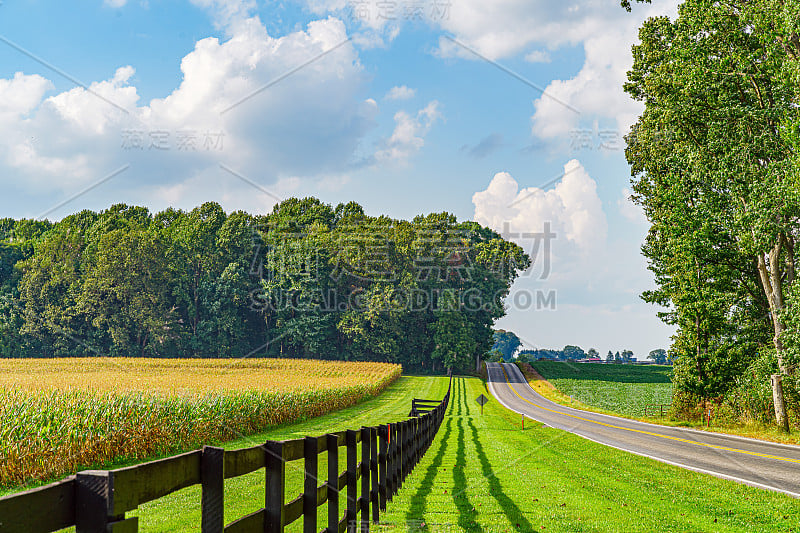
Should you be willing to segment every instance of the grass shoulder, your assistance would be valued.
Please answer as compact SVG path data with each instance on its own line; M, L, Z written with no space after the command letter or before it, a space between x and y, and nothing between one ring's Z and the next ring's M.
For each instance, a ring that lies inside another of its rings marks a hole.
M459 377L454 379L453 395L446 417L433 444L381 518L383 527L375 531L464 531L471 532L554 531L565 532L610 531L642 532L659 531L799 531L800 513L795 500L785 495L765 491L685 470L598 444L567 432L528 422L522 431L520 416L504 407L491 397L484 381L477 378ZM490 397L482 412L476 399L481 393Z
M782 433L777 428L758 423L721 424L713 422L678 420L667 416L663 417L643 416L645 405L670 404L673 389L669 380L670 367L657 365L642 366L638 365L576 364L563 362L541 361L532 364L516 363L533 389L546 398L556 403L578 409L632 419L653 424L675 427L684 427L699 430L757 439L786 444L800 445L800 435Z

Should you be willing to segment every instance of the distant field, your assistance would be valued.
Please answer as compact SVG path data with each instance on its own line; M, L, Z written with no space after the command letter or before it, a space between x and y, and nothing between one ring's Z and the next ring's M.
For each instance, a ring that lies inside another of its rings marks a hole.
M312 417L349 406L380 392L400 376L401 366L392 364L276 359L231 360L86 358L82 359L30 359L0 360L0 486L18 485L29 481L47 479L93 465L128 458L133 459L168 453L251 434L269 427Z
M668 366L652 365L583 364L549 361L538 361L531 365L546 379L562 392L585 404L631 417L644 417L646 405L671 404L672 388L670 377L672 368Z

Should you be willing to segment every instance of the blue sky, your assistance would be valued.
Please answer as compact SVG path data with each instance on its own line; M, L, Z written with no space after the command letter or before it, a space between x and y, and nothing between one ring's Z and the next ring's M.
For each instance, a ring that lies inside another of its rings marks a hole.
M0 171L4 193L0 199L1 216L59 218L85 208L100 210L120 201L159 210L169 206L189 208L212 199L229 211L268 212L279 198L313 195L331 204L355 199L370 213L405 218L428 212L448 211L505 232L532 253L534 241L520 236L550 227L555 235L547 262L540 249L534 269L516 282L502 326L514 330L529 347L561 347L569 343L606 352L630 348L642 359L651 349L668 346L671 332L637 296L653 284L639 249L648 224L637 207L628 201L629 173L622 149L624 135L642 108L621 91L638 27L647 16L675 15L675 0L637 6L628 14L614 0L555 3L526 0L505 0L489 3L479 0L299 0L287 3L244 0L85 0L74 4L43 0L4 0L0 5Z

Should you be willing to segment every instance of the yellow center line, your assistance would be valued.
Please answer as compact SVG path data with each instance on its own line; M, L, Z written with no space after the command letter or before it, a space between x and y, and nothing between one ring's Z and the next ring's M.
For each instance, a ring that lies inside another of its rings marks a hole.
M519 398L533 406L546 411L584 421L611 428L653 436L671 440L715 449L782 461L800 464L800 460L760 453L700 442L647 431L624 427L585 418L572 414L551 409L534 403L525 398L518 393L511 383L508 375L503 365L501 364L502 369L508 386Z

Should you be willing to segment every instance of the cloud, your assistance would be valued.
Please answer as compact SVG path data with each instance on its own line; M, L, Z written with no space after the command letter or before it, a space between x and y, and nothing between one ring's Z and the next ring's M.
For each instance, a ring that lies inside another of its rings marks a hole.
M103 0L103 3L109 7L118 8L125 6L127 2L127 0Z
M38 75L26 75L21 72L17 72L12 79L0 79L0 117L8 120L12 117L20 117L34 109L41 101L46 91L54 87L50 81Z
M257 5L255 0L190 0L191 3L209 12L213 20L216 27L220 29L226 29L230 33L235 30L235 27L249 19L256 9Z
M556 235L556 245L562 258L574 254L585 255L604 247L607 235L607 222L597 190L596 184L578 160L573 159L564 164L564 177L551 189L546 191L538 187L520 188L518 182L507 172L496 173L485 191L476 192L472 199L475 209L474 220L499 232L512 234L541 233L547 223Z
M552 80L545 89L546 96L536 96L531 129L533 135L544 140L565 140L581 123L590 124L597 119L611 123L624 135L642 110L641 103L633 102L623 91L622 86L632 62L630 50L637 37L638 29L646 18L659 15L675 16L679 0L666 0L649 4L637 4L631 13L626 12L617 2L605 0L583 0L579 2L547 2L524 0L504 0L500 3L481 0L463 0L451 4L445 14L435 17L427 16L427 22L455 38L456 42L445 36L440 37L436 55L481 61L471 50L492 61L499 61L521 55L529 62L550 62L550 51L579 46L585 57L582 68L570 78ZM345 12L349 4L344 0L306 0L314 13ZM379 18L375 9L378 4L368 2L369 16L357 18L356 24L378 27L387 20ZM427 15L435 1L422 2ZM394 22L401 25L407 22L399 15Z
M383 143L383 147L376 152L375 160L380 162L392 160L404 162L412 155L420 150L424 145L424 138L437 120L441 119L441 114L438 110L439 102L434 100L414 115L401 110L394 115L395 128L391 136Z
M642 110L642 105L624 94L622 87L632 63L629 53L623 54L618 53L619 48L624 47L624 43L632 41L620 29L609 29L605 34L587 39L584 44L586 59L580 71L570 80L553 80L545 89L545 93L536 100L534 105L535 111L532 117L532 134L544 139L565 139L583 123L597 117L611 119L620 135L625 135ZM577 113L564 105L565 103L581 112Z
M545 51L541 50L534 50L525 55L525 61L532 63L551 63L551 58L549 53Z
M632 192L627 188L622 188L621 195L617 202L620 213L627 219L632 222L639 224L648 224L648 221L641 207L637 205L632 201L631 196Z
M196 188L209 181L196 181L199 176L224 176L218 165L226 162L254 181L267 185L295 178L316 181L319 176L340 175L353 167L354 153L365 134L375 127L376 102L362 99L365 81L356 48L348 40L343 22L332 18L310 22L306 29L272 38L256 16L231 26L232 35L226 39L209 38L200 40L180 63L182 82L169 95L143 103L133 82L135 71L132 66L121 66L107 79L48 96L54 85L42 76L17 73L10 79L0 79L0 134L5 139L0 148L0 183L38 197L72 194L127 164L131 169L114 178L115 187L138 193L185 184ZM242 12L230 2L207 2L203 3L232 16ZM423 114L413 118L419 122L418 134L423 134L436 117ZM394 148L401 149L404 139L400 130L392 143ZM304 62L306 66L282 79ZM189 137L194 143L180 145Z
M477 159L482 159L493 153L503 145L504 141L503 135L498 133L493 133L480 141L475 145L471 146L467 145L463 145L460 150L467 153L470 156Z
M676 0L670 0L651 6L637 5L633 13L616 16L607 15L603 17L607 22L611 18L619 19L614 23L609 23L605 29L584 35L581 39L585 57L584 64L578 73L570 79L552 81L545 89L545 94L534 102L535 111L532 117L532 133L543 139L564 139L581 124L598 117L612 120L619 134L625 136L644 108L642 104L631 99L622 89L632 64L631 47L637 40L638 30L644 20L651 16L666 14L674 16L677 6ZM563 102L579 110L580 115L567 108Z
M395 86L385 95L384 99L391 100L405 100L413 98L416 94L416 90L403 85L404 86Z

